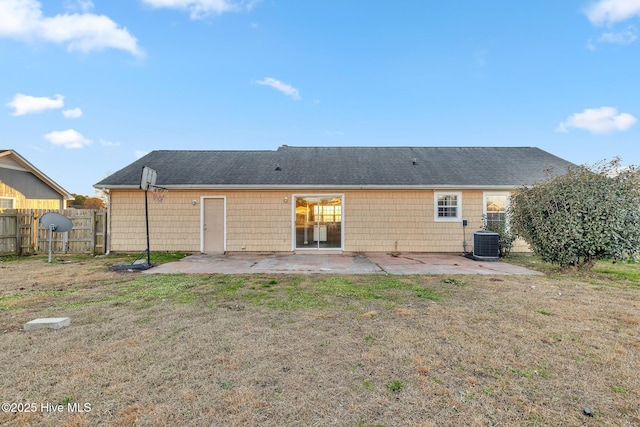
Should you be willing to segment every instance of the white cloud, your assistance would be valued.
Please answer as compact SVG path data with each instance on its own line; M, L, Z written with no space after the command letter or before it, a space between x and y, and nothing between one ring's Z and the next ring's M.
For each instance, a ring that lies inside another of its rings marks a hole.
M630 25L625 31L613 32L605 32L598 38L598 42L603 43L608 43L626 45L630 44L636 40L638 31L636 27Z
M86 53L95 50L110 48L125 50L136 56L144 55L137 43L137 39L126 30L106 16L89 13L67 13L49 17L43 16L41 4L36 0L0 0L0 37L5 37L27 42L45 41L61 44L66 44L69 51L79 51ZM90 7L93 3L80 0L80 7Z
M45 97L37 97L21 94L16 94L12 100L5 105L14 109L13 116L19 116L27 114L41 112L50 109L55 109L62 108L64 104L64 96L57 94L53 99Z
M45 139L55 145L61 146L68 149L75 148L82 148L85 146L89 145L93 142L82 135L82 134L73 129L69 129L64 131L55 131L45 135L44 136Z
M79 108L75 108L73 109L63 110L62 113L64 117L73 119L82 117L83 113L81 109Z
M149 153L148 151L136 150L134 153L136 159L142 158L143 157Z
M100 138L100 143L102 146L109 147L117 147L121 145L120 142L116 142L108 141L101 139Z
M567 120L559 124L556 130L560 132L566 132L571 128L583 129L593 133L607 133L615 131L623 131L628 129L636 123L637 119L629 113L618 113L617 108L604 106L603 107L592 109L586 109L581 113L576 113L568 117Z
M597 25L605 25L612 24L630 19L636 16L640 16L640 0L598 0L586 9L585 13L592 24Z
M75 11L79 10L83 12L87 12L95 7L91 0L65 0L65 8L71 11Z
M206 16L252 9L254 5L261 0L143 0L144 3L156 8L169 8L185 10L189 10L191 19L202 19Z
M268 77L260 81L255 82L261 85L269 86L294 99L295 100L300 100L301 98L298 90L292 86L281 82L281 81Z

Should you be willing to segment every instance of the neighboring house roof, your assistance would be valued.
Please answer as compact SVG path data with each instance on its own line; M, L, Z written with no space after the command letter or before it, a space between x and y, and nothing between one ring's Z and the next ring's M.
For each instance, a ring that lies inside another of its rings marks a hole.
M13 169L31 173L46 184L57 193L61 195L64 200L73 200L74 198L69 192L46 175L29 162L14 150L10 149L0 149L0 168Z
M97 183L95 188L139 188L143 165L157 171L157 185L169 188L260 187L349 187L353 188L368 187L484 188L493 187L516 187L546 180L548 173L561 174L574 164L534 147L299 147L283 146L274 151L202 151L168 150L154 151Z

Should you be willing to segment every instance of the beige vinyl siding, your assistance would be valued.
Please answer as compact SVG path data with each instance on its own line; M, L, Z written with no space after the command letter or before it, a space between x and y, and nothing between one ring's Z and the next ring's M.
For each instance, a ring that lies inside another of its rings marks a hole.
M148 194L150 249L154 251L180 251L195 252L200 250L200 209L199 192L169 192L162 203L154 203L150 194ZM112 191L110 195L111 251L131 252L142 251L146 249L146 234L144 196L144 191ZM195 206L191 202L194 198L199 200Z
M14 209L58 210L62 208L66 208L66 205L61 207L61 201L58 199L28 199L20 192L1 181L0 182L0 196L15 199Z
M291 192L283 191L235 191L224 193L227 197L227 250L234 252L240 251L255 252L284 252L291 251L292 233L292 199ZM287 203L283 201L287 196Z
M461 222L435 222L434 217L434 190L369 190L365 191L345 191L345 250L356 252L376 251L389 252L397 251L406 252L462 252L463 230ZM482 198L482 192L462 192L463 208L462 217L469 220L468 231L480 226L483 217L474 212L472 199Z
M149 213L150 245L152 251L174 251L199 252L201 247L201 196L226 197L226 247L228 252L289 252L293 250L293 202L295 194L337 194L344 195L343 216L344 239L343 247L346 252L440 252L463 253L464 230L470 251L474 232L481 228L483 219L483 190L451 190L462 193L462 219L469 220L465 231L461 222L438 222L434 220L434 192L439 190L360 190L324 189L320 191L292 189L288 190L169 190L162 204L152 202L149 194ZM117 252L130 252L143 251L146 247L146 238L144 212L144 196L141 190L112 190L110 198L111 230L111 250ZM519 241L513 251L528 251L526 245Z
M152 251L176 251L199 252L201 233L201 196L226 196L226 204L227 250L252 252L271 251L283 252L291 250L291 209L290 200L284 204L284 196L290 197L290 193L279 191L192 191L170 190L161 204L152 202L149 193L149 216L150 246ZM126 252L143 251L146 247L146 235L144 211L144 194L141 190L131 191L116 190L111 192L110 202L111 222L111 250Z
M530 253L531 249L528 245L524 240L517 238L519 239L516 239L512 247L511 252L514 253Z

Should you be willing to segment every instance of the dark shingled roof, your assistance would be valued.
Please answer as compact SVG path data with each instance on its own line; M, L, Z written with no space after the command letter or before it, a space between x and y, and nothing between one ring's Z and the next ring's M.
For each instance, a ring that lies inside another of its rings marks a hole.
M157 171L157 185L168 187L182 187L201 188L225 186L234 187L252 186L277 187L293 186L298 187L382 186L461 187L515 187L545 180L548 172L560 174L573 164L535 147L299 147L283 146L274 151L201 151L167 150L154 151L97 183L96 188L137 188L140 183L142 167L147 166Z

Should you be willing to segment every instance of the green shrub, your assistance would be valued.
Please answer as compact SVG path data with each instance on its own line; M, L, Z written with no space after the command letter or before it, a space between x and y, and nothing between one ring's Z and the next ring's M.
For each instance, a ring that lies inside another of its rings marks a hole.
M499 246L499 256L502 257L508 256L510 252L516 237L511 230L507 223L507 220L503 219L496 221L487 221L487 218L485 216L482 229L487 231L496 232L499 236L498 244Z
M592 167L582 166L571 168L566 174L548 178L545 182L522 188L512 195L509 211L510 225L513 231L527 242L535 253L548 262L555 263L563 267L572 266L591 270L596 260L609 258L615 260L636 258L640 252L640 174L636 167L620 168L619 158L609 162L600 162Z

